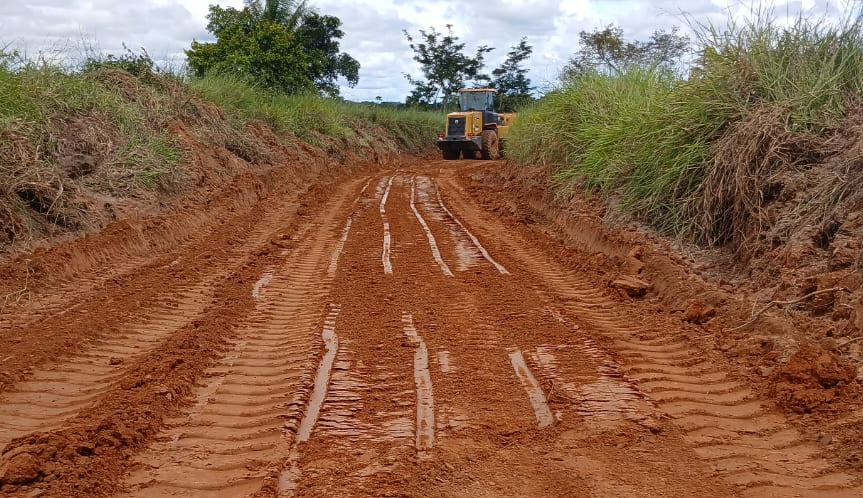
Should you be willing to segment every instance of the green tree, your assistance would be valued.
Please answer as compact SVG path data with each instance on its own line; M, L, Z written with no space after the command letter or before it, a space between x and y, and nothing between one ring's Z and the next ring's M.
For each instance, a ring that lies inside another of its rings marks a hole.
M351 87L358 83L359 63L349 55L340 53L339 40L345 35L340 29L341 21L333 16L321 15L309 9L305 1L300 2L280 0L247 0L244 9L212 5L207 17L209 22L207 28L218 40L214 43L204 43L193 41L190 49L186 51L191 73L200 76L212 72L239 76L263 87L290 93L316 91L334 96L338 94L337 78L344 77Z
M491 86L497 89L498 107L499 112L513 112L533 100L531 94L531 81L526 75L528 71L521 64L528 59L532 53L533 48L527 44L527 39L523 36L518 45L513 46L506 59L500 67L492 71L492 78Z
M332 96L337 96L339 92L337 81L340 76L345 78L351 88L358 83L360 63L348 54L340 53L339 41L344 35L340 28L342 22L337 17L310 13L304 17L302 24L295 31L299 41L310 54L311 64L309 68L315 85L321 91Z
M485 45L478 47L474 56L465 55L465 43L459 43L459 38L453 34L452 25L447 24L448 34L439 33L432 27L430 31L420 30L419 41L406 30L403 31L414 54L413 59L420 64L423 78L415 78L409 74L403 74L414 87L407 100L407 104L420 104L433 106L441 101L441 108L445 111L451 96L471 81L489 81L489 76L482 74L485 54L493 50Z
M611 24L602 29L596 29L591 32L582 31L579 35L579 51L574 54L563 71L563 79L570 79L587 72L596 71L610 73L619 73L627 67L632 65L665 67L671 69L678 64L682 56L689 51L690 41L688 36L680 33L678 27L673 27L671 31L658 30L653 33L648 41L628 41L624 39L624 33L622 29Z

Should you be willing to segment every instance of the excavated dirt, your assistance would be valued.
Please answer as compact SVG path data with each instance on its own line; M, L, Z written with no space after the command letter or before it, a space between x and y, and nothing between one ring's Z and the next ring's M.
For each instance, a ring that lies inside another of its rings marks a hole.
M337 496L466 497L543 496L630 497L857 497L863 495L863 476L852 450L860 440L857 373L848 356L819 344L789 346L795 325L772 310L758 333L727 330L747 320L745 296L735 296L733 283L716 284L694 272L681 252L638 231L604 229L598 206L567 211L538 183L532 185L499 162L403 160L386 166L329 167L324 161L273 167L243 174L190 200L184 209L114 223L102 231L26 255L0 267L6 292L24 289L0 313L0 491L5 496L242 497Z

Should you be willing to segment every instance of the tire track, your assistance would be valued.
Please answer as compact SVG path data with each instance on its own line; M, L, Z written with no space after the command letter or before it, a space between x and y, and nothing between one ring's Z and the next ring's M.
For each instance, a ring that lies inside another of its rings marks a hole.
M137 256L129 258L125 258L113 265L90 272L71 282L65 282L51 289L51 295L36 295L28 289L29 283L25 282L21 292L12 300L0 302L0 336L21 328L33 327L42 321L61 316L84 305L80 300L81 296L94 292L111 280L124 278L143 267L153 264L152 257ZM8 310L4 304L16 304L24 308L19 310ZM96 255L94 259L103 260L114 256L104 255ZM78 303L72 304L77 299Z
M34 432L55 430L93 404L115 386L137 360L155 350L175 333L204 314L211 307L216 285L244 263L253 249L263 244L273 234L268 219L283 213L276 211L265 216L261 223L247 229L244 238L244 243L233 247L223 264L200 276L197 282L173 282L154 303L149 303L144 310L131 315L117 326L117 332L95 341L86 349L61 363L51 363L38 368L25 380L14 385L0 395L0 451L14 439ZM266 274L253 290L253 294L260 294L271 274ZM78 313L91 314L88 306L78 309Z
M279 476L278 491L278 496L291 496L296 488L296 483L302 473L299 463L301 455L301 444L309 440L318 421L322 407L328 393L333 365L339 349L339 339L336 333L336 321L341 308L331 304L329 315L325 321L321 336L325 348L325 352L317 368L313 388L306 407L289 450L285 464Z
M614 341L615 350L623 359L622 368L628 377L641 382L640 388L654 400L659 410L667 414L682 428L700 456L707 461L728 481L738 486L745 496L818 496L829 491L828 496L859 496L863 493L859 478L841 471L823 457L819 448L791 427L786 417L767 408L760 400L752 398L747 386L738 382L689 344L685 336L675 332L682 326L668 319L660 330L643 316L630 316L627 310L607 297L603 291L595 288L581 275L560 266L524 241L515 239L505 228L469 207L458 187L449 181L462 213L479 220L472 224L493 232L486 237L506 246L507 254L518 260L523 270L540 278L542 290L562 301L565 315L573 317ZM774 443L781 433L780 444Z
M186 288L175 298L165 300L158 306L150 310L135 324L130 326L123 332L98 341L83 353L61 363L49 365L36 371L26 380L19 383L0 395L0 451L13 439L37 431L47 431L61 427L65 421L75 416L110 389L115 382L123 377L128 364L158 347L165 339L201 314L211 301L213 291L209 283L217 278L212 276L199 285Z
M415 447L421 453L429 449L434 445L435 429L434 402L432 383L429 368L429 355L427 346L415 327L412 314L404 313L402 319L404 333L410 343L414 345L416 349L414 355L414 378L416 386L416 440Z
M169 495L190 496L241 496L260 489L271 475L272 466L288 453L289 447L285 434L307 429L299 426L313 385L312 374L317 354L313 346L323 342L315 337L330 287L328 271L337 250L340 233L332 230L337 214L343 211L342 200L326 210L326 214L311 225L310 236L300 237L300 244L288 254L282 266L275 269L266 290L247 319L238 326L231 352L206 373L207 383L198 387L195 406L185 414L172 420L158 442L136 459L136 467L125 482L130 492L123 496L149 497Z
M452 278L453 274L448 266L443 260L442 258L434 236L425 220L415 206L415 196L416 186L415 177L412 177L410 183L410 208L426 234L433 258L440 268L444 275Z
M555 422L555 418L550 409L545 395L541 387L527 365L521 350L514 350L508 354L517 377L527 394L534 411L538 423L540 428L544 428L550 426Z
M429 176L416 176L417 188L417 199L420 211L432 222L445 227L450 243L441 245L445 249L452 248L451 255L447 254L448 258L457 261L456 269L461 273L481 264L482 255L460 227L447 215L435 198L435 186Z
M508 321L497 305L499 295L481 296L483 290L468 285L445 294L439 294L423 304L423 321L430 321L424 327L429 329L424 335L429 350L438 352L437 363L442 375L435 383L436 403L436 438L442 440L472 436L482 438L475 431L505 432L552 425L556 421L548 406L542 388L536 381L516 344L511 331L521 328ZM500 289L500 294L507 294L507 289Z
M492 258L486 249L479 240L446 206L441 196L439 186L435 182L434 187L437 200L440 207L453 222L468 236L470 240L483 257L497 269L502 274L509 274L505 267Z
M339 319L339 347L334 362L329 388L313 433L290 468L290 485L283 495L356 496L376 487L373 483L386 479L417 454L414 422L417 418L417 389L413 373L414 343L407 349L402 313L395 303L383 297L391 294L405 275L413 275L415 268L409 257L417 251L403 252L405 248L416 247L415 241L405 236L404 229L416 226L408 217L408 196L402 187L408 184L405 177L383 176L375 196L379 195L386 212L390 241L398 240L399 264L398 279L369 277L380 272L380 220L370 212L362 212L354 217L352 232L356 235L348 240L344 249L344 271L337 272L332 299L342 304ZM410 235L420 235L414 229Z
M386 213L386 205L393 182L394 177L390 177L387 182L386 190L384 192L382 196L379 210L383 225L383 246L381 256L383 266L385 274L392 274L393 270L391 260L391 249L392 239L390 231L390 225Z
M348 217L340 239L339 240L335 250L332 255L328 269L328 277L333 278L338 267L338 263L347 241L349 237L351 228L353 223L354 212L352 212ZM371 180L369 178L360 191L359 195L355 201L354 200L353 209L355 210L360 201L360 200L370 185Z
M107 287L129 282L131 286L147 271L164 271L189 258L207 256L200 248L219 238L226 219L242 220L261 198L275 191L277 187L265 192L257 185L248 183L249 179L243 175L222 189L231 195L217 196L214 203L208 202L207 210L191 209L181 213L150 217L138 222L119 222L108 226L97 236L87 235L78 240L52 248L48 252L55 252L66 261L60 276L44 275L39 289L31 292L25 284L22 295L27 297L27 302L22 309L7 309L0 301L0 335L31 327L36 327L43 322L58 319L83 306L101 305ZM281 200L285 204L294 204L300 190L292 189L289 198ZM180 280L166 282L165 292ZM147 288L143 286L141 294L147 296ZM269 175L264 173L258 182Z
M605 352L589 339L576 335L573 339L574 344L553 346L547 345L539 346L531 354L532 361L537 365L542 379L548 383L551 398L563 398L569 406L589 427L600 431L615 428L624 420L651 427L656 425L655 407L647 400L647 396L636 387L631 380L622 373L619 365ZM584 374L584 368L587 364L593 367L589 374ZM580 372L572 370L569 365L578 364Z
M819 456L820 451L799 453L795 448L806 447L807 439L795 431L791 446L770 449L785 463L779 466L764 457L763 453L751 452L748 445L735 443L741 436L757 434L762 440L769 440L772 435L787 430L790 424L784 417L766 408L760 400L752 399L747 386L729 379L728 373L719 368L679 337L669 333L675 327L671 323L665 331L637 325L637 320L584 305L580 298L602 299L601 290L589 292L587 283L581 283L578 275L547 267L535 269L551 286L570 300L565 307L568 314L596 327L598 331L615 339L616 350L624 359L623 368L628 376L638 381L647 381L640 388L653 399L660 410L670 416L689 436L711 428L721 429L724 435L716 441L695 446L696 453L713 465L717 472L733 484L740 486L746 496L770 496L784 489L807 493L829 487L838 491L858 484L856 477L835 470L835 466ZM736 455L734 459L717 458L710 450L717 444L726 445L730 441ZM718 389L732 395L718 398L714 392Z

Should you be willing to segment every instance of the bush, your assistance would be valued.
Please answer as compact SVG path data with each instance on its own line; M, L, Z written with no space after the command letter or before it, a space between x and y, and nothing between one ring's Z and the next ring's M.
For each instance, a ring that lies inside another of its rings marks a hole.
M126 72L138 78L147 78L151 77L158 72L154 62L145 49L142 47L140 53L135 53L123 43L124 53L120 55L109 54L105 55L97 54L92 54L88 56L84 63L83 68L83 72L92 72L101 69L118 69Z

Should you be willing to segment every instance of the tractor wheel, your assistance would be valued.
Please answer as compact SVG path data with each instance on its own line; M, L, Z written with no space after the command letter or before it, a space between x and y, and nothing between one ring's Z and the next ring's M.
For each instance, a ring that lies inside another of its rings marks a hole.
M496 130L486 130L482 132L482 158L486 160L496 160L500 158L498 137Z
M452 150L450 149L443 149L442 152L443 159L448 160L455 160L459 159L459 155L460 151L457 149Z

